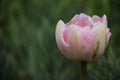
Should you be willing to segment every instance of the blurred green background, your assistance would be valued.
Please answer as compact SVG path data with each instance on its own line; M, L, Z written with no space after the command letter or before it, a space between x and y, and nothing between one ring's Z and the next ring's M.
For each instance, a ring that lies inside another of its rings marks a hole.
M63 21L67 22L76 14L78 14L82 12L87 14L91 16L96 14L97 15L101 16L104 14L106 14L108 18L108 24L111 30L112 34L110 41L109 47L106 48L105 54L101 59L97 61L91 62L88 65L88 73L87 80L120 80L120 30L119 32L120 26L120 1L118 0L0 0L0 80L79 80L80 74L80 65L79 61L75 62L68 59L63 56L59 50L56 44L55 37L55 28L58 21L58 20L62 19Z

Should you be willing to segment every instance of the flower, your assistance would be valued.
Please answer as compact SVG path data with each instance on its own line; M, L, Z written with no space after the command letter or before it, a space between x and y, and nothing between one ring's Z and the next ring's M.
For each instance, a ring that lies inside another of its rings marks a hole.
M107 19L106 15L104 15L100 18L99 16L95 15L91 17L83 13L79 14L81 15L75 15L72 19L72 20L65 24L62 20L58 20L60 21L57 23L55 34L57 44L60 50L63 54L65 56L70 59L75 60L91 61L99 59L104 53L104 51L108 44L111 34L110 29L108 27L107 23Z

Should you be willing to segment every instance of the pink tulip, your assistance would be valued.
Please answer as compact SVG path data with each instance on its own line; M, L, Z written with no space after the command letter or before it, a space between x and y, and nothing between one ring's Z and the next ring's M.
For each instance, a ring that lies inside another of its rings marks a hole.
M57 23L55 35L56 37L56 41L59 48L62 53L68 58L73 60L77 60L90 61L96 60L98 59L103 55L104 51L108 44L110 36L111 36L111 32L109 31L110 29L108 28L106 15L104 15L104 16L100 18L100 17L95 15L91 17L85 14L81 13L80 15L75 15L71 21L65 24L61 19L58 23Z

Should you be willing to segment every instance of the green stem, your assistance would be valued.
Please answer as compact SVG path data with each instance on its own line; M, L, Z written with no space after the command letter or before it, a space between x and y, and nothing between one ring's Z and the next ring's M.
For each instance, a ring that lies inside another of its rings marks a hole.
M86 80L87 78L87 62L83 61L81 61L81 67L80 71L81 69L80 73L81 71L80 76L80 80Z

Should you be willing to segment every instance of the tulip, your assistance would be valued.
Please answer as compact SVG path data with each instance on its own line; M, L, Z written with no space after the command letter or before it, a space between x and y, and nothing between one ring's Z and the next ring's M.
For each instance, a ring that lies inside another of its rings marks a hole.
M106 15L104 15L101 17L95 15L91 17L83 13L79 14L81 15L75 15L69 22L65 24L62 20L59 20L56 27L55 35L57 44L60 50L63 54L65 56L70 59L75 60L87 61L91 61L98 60L104 53L105 49L108 45L109 40L111 35L110 29L108 27L107 23L107 19Z

